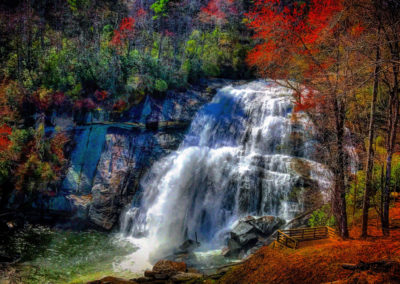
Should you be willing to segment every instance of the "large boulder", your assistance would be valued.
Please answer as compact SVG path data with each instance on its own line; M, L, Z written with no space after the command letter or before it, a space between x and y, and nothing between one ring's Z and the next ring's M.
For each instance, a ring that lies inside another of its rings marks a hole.
M266 237L270 235L278 228L284 224L286 223L283 219L273 216L263 216L258 218L254 218L248 221L248 225L249 224L254 227L257 231L257 232L261 233L266 236Z
M223 255L227 257L237 257L246 254L249 250L262 243L264 239L271 235L275 230L282 226L285 222L284 220L278 217L274 216L269 216L255 217L249 216L245 218L240 220L235 227L231 230L230 234L230 238L228 240L227 248L223 250Z

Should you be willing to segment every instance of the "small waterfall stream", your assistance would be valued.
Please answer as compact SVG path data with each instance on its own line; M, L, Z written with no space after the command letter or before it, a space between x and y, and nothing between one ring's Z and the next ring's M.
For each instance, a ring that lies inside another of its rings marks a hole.
M298 193L313 184L323 191L329 186L328 175L324 166L313 160L315 142L312 137L312 129L306 119L300 115L294 120L292 113L291 91L272 82L261 80L239 86L228 86L221 89L210 103L206 105L197 113L185 138L178 150L154 164L141 183L141 195L122 218L122 229L124 236L134 242L140 248L132 257L133 265L138 271L149 266L149 257L166 255L188 238L194 239L196 234L203 247L210 248L221 247L232 224L240 218L249 215L274 215L288 220L305 209L304 195Z

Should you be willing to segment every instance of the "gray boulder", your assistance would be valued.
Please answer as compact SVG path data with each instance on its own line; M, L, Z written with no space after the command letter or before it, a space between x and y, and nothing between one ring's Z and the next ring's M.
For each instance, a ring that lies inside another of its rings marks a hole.
M234 227L230 233L230 237L228 240L227 248L223 251L223 255L227 257L237 257L240 255L244 255L250 250L256 246L262 244L263 240L269 236L277 229L282 226L286 222L284 220L278 217L273 216L269 216L255 217L249 216L239 221L238 224Z

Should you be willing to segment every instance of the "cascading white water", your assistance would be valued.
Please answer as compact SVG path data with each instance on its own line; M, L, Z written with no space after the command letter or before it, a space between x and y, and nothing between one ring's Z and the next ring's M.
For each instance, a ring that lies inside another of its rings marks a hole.
M304 184L304 175L296 170L300 166L307 167L307 180L315 181L322 190L329 184L326 170L322 165L312 160L315 141L312 138L312 129L305 118L292 119L291 91L272 82L262 80L239 86L228 86L220 90L211 102L203 107L196 115L184 140L177 151L155 163L141 182L142 196L125 215L122 221L122 232L139 246L139 250L132 256L133 264L129 264L139 270L149 265L148 261L150 254L166 255L188 238L194 239L195 232L200 242L210 247L222 245L227 231L233 223L243 216L252 215L274 215L289 220L304 209L302 199L291 197L294 188L302 188Z

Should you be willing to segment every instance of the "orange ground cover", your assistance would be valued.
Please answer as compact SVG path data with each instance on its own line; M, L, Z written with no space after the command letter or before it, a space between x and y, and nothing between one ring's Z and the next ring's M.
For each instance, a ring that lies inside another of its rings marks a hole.
M376 225L376 215L371 217L369 232L370 237L365 240L360 239L360 222L351 228L351 239L343 241L320 241L310 244L304 245L298 250L283 249L279 250L266 247L261 248L258 252L242 265L238 266L223 277L219 282L232 284L237 283L323 283L341 280L336 283L400 283L400 278L396 279L397 271L390 273L352 272L341 267L341 263L359 263L360 261L369 262L380 260L393 260L400 261L400 202L397 202L395 207L391 209L392 228L390 237L383 237L380 230Z

